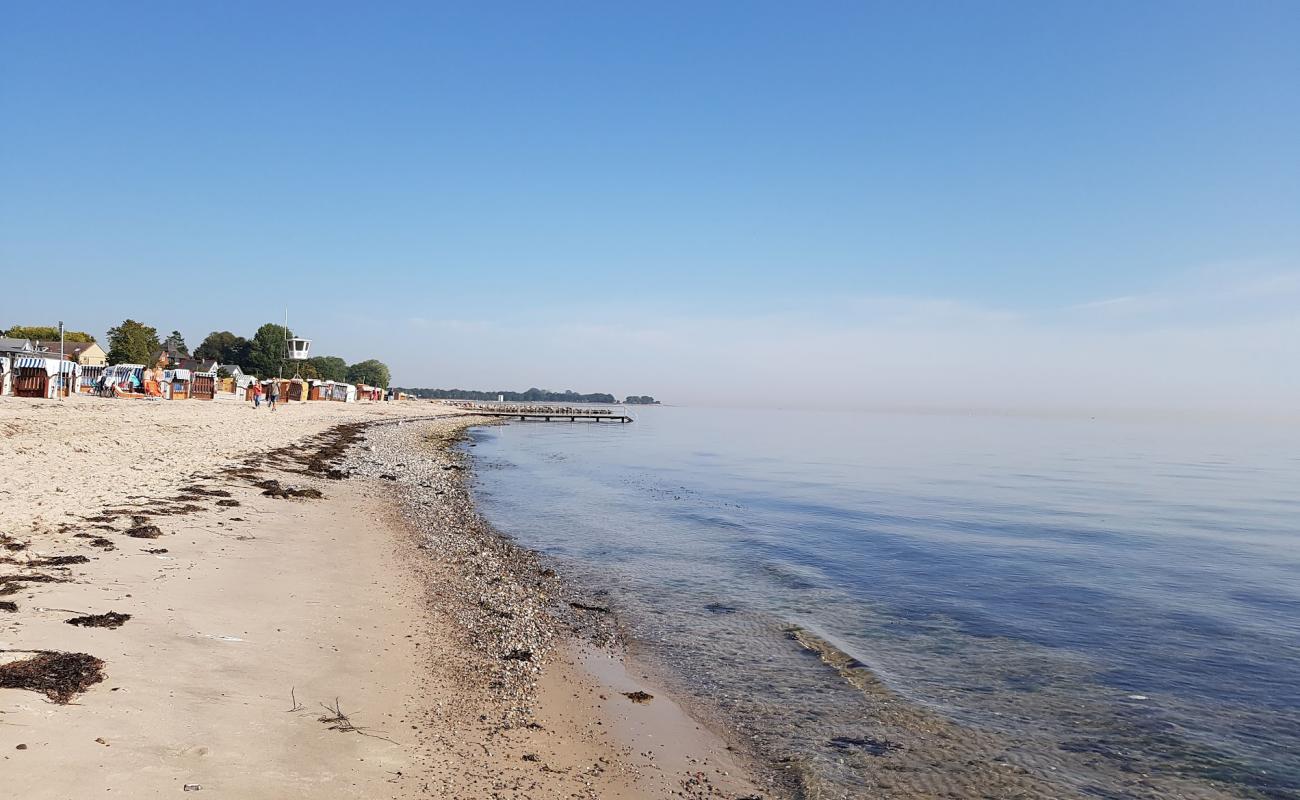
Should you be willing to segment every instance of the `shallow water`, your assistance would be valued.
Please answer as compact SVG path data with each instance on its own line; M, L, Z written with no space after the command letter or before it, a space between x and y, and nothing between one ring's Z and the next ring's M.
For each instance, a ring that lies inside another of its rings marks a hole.
M1084 796L1197 796L1201 784L1243 796L1300 797L1300 430L1263 427L1016 417L809 413L647 407L632 425L518 423L475 433L476 493L486 516L502 531L563 562L566 570L606 593L633 629L640 648L688 691L744 728L767 757L797 766L808 785L853 791L879 754L850 752L870 711L840 677L791 641L785 626L801 625L867 665L890 689L949 718L1008 738L1007 759Z

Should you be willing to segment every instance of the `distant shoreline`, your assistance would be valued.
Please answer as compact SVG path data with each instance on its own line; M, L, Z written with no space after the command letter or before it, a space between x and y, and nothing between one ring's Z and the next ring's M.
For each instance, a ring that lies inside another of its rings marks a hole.
M628 395L621 401L610 393L578 393L571 390L560 392L534 388L523 391L496 390L441 389L413 387L392 387L419 399L436 400L463 400L485 402L533 403L537 402L624 405L657 405L661 402L650 395Z

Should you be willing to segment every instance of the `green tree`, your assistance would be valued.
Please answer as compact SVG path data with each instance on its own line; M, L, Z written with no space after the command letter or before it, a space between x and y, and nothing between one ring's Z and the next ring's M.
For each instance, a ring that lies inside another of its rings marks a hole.
M279 376L286 359L286 340L294 335L285 326L273 323L266 323L259 328L250 343L250 350L248 358L248 367L259 377L266 378Z
M189 351L182 334L178 331L174 330L163 340L162 347L174 346L177 352L185 356L190 356Z
M203 360L211 359L223 364L229 364L238 365L241 369L251 371L249 360L251 344L248 340L229 331L214 331L207 336L194 352L194 357Z
M59 334L57 326L12 326L0 335L11 338L38 340L42 342L59 341ZM65 330L64 335L65 341L74 342L92 342L96 341L94 336L86 332Z
M108 331L108 339L110 346L108 353L109 364L131 363L147 364L160 346L156 328L151 327L127 318L122 323Z
M335 356L319 356L308 359L306 363L312 367L320 378L324 380L344 381L348 380L348 365L342 358Z
M390 371L387 365L375 359L369 359L350 365L347 370L346 379L349 383L361 383L382 388L387 388L391 378Z

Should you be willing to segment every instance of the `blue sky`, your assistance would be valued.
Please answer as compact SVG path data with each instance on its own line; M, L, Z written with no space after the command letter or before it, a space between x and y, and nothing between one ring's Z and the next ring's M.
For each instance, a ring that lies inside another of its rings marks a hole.
M797 377L887 404L1188 404L1235 405L1240 398L1213 386L1204 341L1224 349L1225 369L1262 359L1239 393L1279 408L1300 400L1295 371L1300 324L1300 3L897 3L0 3L0 271L70 288L38 319L18 295L0 297L0 323L63 319L98 332L128 315L197 340L217 327L244 332L289 312L322 353L387 359L402 384L566 388L663 395L687 402L727 403ZM977 391L963 370L977 367L997 384ZM567 347L593 336L618 356ZM1037 390L1046 367L1066 398ZM1130 392L1097 392L1114 377Z

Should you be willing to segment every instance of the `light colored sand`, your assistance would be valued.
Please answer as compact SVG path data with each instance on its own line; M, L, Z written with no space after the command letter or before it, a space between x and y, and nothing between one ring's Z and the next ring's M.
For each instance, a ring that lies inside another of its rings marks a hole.
M63 401L42 401L0 396L0 532L22 533L33 524L49 526L132 494L153 495L177 486L191 473L229 463L250 453L282 446L341 422L446 413L454 410L427 403L285 403L274 413L234 399L174 401L111 400L76 395Z
M18 613L0 612L0 650L48 649L90 653L106 661L106 680L64 707L30 691L0 689L0 797L49 798L174 796L193 783L206 796L237 798L736 797L757 794L721 741L692 720L656 688L642 686L606 656L575 650L548 667L542 682L535 726L500 733L479 722L489 700L465 669L457 633L429 599L438 570L415 548L416 538L399 523L383 482L287 480L323 489L325 501L270 499L240 480L208 480L207 485L232 492L240 507L222 508L204 497L200 513L152 519L165 533L152 541L98 529L118 547L107 553L74 536L80 518L135 498L173 498L194 472L210 472L255 450L282 446L342 421L443 413L433 404L373 405L303 404L271 414L235 402L150 403L83 398L64 402L0 399L0 530L31 544L17 556L85 554L90 563L40 571L69 578L67 583L30 584L13 596ZM63 623L75 613L111 611L133 615L120 630L84 629ZM336 698L360 732L339 731L320 719ZM657 696L649 705L633 704L620 693L643 687ZM709 783L693 782L690 772L703 773ZM0 564L0 576L21 569ZM0 661L25 657L10 651Z

